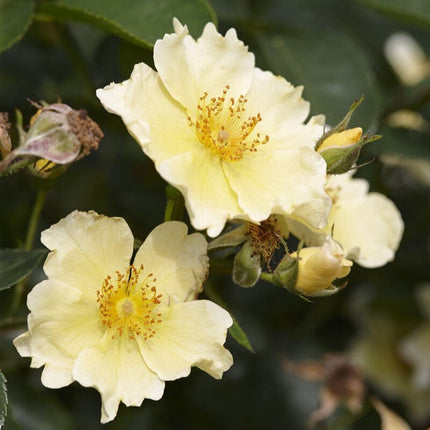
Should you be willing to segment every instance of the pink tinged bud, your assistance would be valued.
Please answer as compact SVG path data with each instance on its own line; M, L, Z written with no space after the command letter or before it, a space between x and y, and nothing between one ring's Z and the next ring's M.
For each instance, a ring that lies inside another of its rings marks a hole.
M35 116L26 137L24 144L17 148L14 152L18 155L29 155L39 157L60 164L68 164L88 154L91 149L96 149L103 135L97 124L93 122L83 110L76 111L64 104L57 103L42 108Z
M103 134L98 126L87 114L85 110L75 110L65 104L58 103L42 107L32 118L28 132L24 132L22 128L22 118L18 110L17 115L17 127L20 134L20 145L8 154L0 163L0 175L7 174L27 166L34 174L44 177L48 176L55 170L57 175L65 170L68 165L88 155L93 150L97 149ZM5 146L1 141L0 147ZM33 163L33 168L29 165Z

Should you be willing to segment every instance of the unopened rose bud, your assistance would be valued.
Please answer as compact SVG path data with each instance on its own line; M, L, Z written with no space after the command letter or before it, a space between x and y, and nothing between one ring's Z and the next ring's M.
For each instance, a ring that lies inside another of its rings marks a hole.
M330 134L321 144L317 150L325 160L327 164L327 174L340 174L345 173L353 168L357 161L362 147L368 141L365 139L361 139L362 135L362 129L358 127ZM376 140L374 135L371 140Z
M328 149L349 147L359 142L361 138L362 134L362 127L354 127L356 128L346 130L329 135L321 144L318 148L318 152L321 153Z
M327 238L324 244L319 247L310 247L301 249L297 256L297 252L290 254L292 258L298 258L298 271L295 289L298 293L307 296L320 296L329 295L335 293L338 289L332 285L335 280L346 277L349 273L352 262L344 258L344 254L340 245L331 238Z
M356 108L360 105L363 100L363 96L351 105L348 112L341 122L332 129L325 133L317 142L315 148L325 160L327 164L327 174L339 174L346 173L354 167L358 159L362 147L366 144L379 139L383 136L378 135L368 136L362 136L362 129L358 127L351 129L347 129L348 124Z

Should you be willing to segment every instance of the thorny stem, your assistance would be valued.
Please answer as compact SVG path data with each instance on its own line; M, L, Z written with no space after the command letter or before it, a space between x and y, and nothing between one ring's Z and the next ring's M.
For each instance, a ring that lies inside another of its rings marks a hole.
M38 189L36 199L33 207L29 222L25 241L24 246L24 250L28 251L32 249L36 232L40 217L40 215L46 200L47 190L43 189ZM25 278L16 285L13 298L10 312L10 316L14 316L17 312L22 299L23 294L24 294L27 281L27 278Z

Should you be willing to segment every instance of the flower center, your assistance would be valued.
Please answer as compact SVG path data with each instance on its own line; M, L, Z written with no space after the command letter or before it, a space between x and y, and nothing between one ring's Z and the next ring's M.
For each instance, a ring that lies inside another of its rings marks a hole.
M99 316L101 321L108 329L112 331L112 337L126 335L131 339L141 336L145 340L154 336L155 332L155 325L162 322L161 318L161 313L157 313L157 307L160 303L161 294L157 295L156 288L156 279L152 273L148 274L144 279L139 279L144 266L142 264L137 270L132 264L127 270L125 274L121 274L117 271L117 276L115 281L108 275L103 282L101 289L97 291L97 301L99 305Z
M230 86L226 85L221 97L207 99L209 95L205 92L200 98L197 107L197 112L195 121L188 117L189 126L194 130L200 142L225 161L236 161L241 160L245 152L256 152L258 145L267 143L269 140L269 136L262 137L259 132L255 133L254 129L258 123L262 120L260 113L255 116L251 116L245 117L245 107L248 100L241 94L238 99L226 97Z

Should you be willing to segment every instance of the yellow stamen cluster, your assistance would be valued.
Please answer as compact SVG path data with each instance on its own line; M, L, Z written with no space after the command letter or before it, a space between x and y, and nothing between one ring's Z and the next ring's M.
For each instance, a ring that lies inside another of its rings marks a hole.
M265 135L264 138L259 132L255 133L254 129L258 123L262 120L260 113L245 119L245 107L248 100L241 94L238 99L226 97L230 86L226 85L221 97L207 99L209 94L205 92L200 98L197 107L197 112L195 122L188 116L188 122L190 126L195 132L200 142L225 161L237 161L241 159L246 151L253 152L257 151L257 146L269 142L269 136Z
M161 294L157 295L156 288L156 279L152 273L147 274L144 279L138 280L143 270L143 264L137 270L132 264L123 275L116 271L116 280L112 280L111 276L107 276L103 282L101 289L97 291L97 301L99 305L99 316L101 321L112 333L112 338L118 335L127 335L129 339L134 339L139 336L146 340L154 336L156 332L154 328L155 325L162 322L161 318L161 313L156 312L157 305L160 305Z
M261 255L265 262L268 268L272 257L276 249L278 249L282 240L282 236L276 224L277 223L276 218L271 217L266 220L261 222L260 224L248 223L247 228L247 233L250 239L252 248L254 254Z

